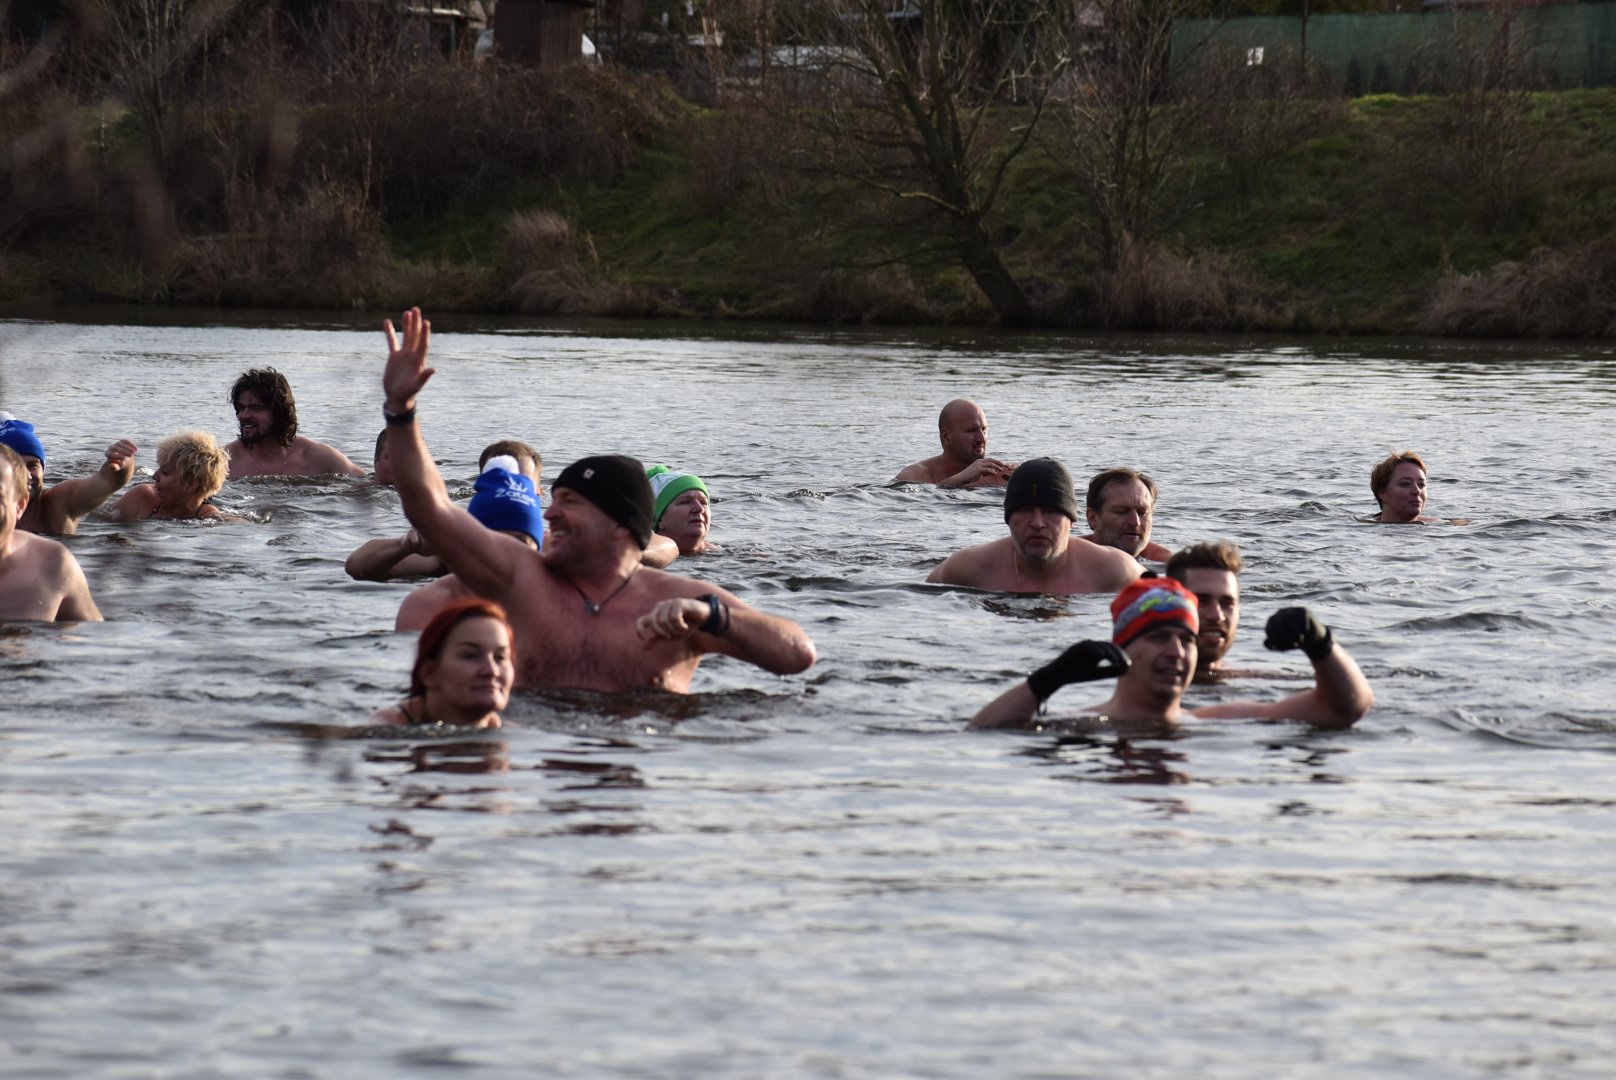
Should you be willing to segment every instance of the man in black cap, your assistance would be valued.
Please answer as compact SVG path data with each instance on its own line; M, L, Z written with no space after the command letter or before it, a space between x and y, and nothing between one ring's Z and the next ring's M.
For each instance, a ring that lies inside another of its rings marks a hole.
M1121 551L1070 537L1071 526L1078 518L1078 505L1070 473L1052 458L1039 458L1023 463L1011 474L1006 491L1004 513L1010 536L965 549L947 558L930 573L928 582L1007 592L1048 594L1113 593L1142 575L1140 564Z
M390 320L384 325L390 350L383 381L394 482L409 520L467 587L505 606L514 629L518 686L552 686L604 691L650 689L686 692L701 657L710 651L732 656L780 675L805 671L815 660L814 645L798 624L751 608L720 587L642 566L641 556L652 535L653 499L643 466L633 458L618 456L585 457L569 466L554 480L542 554L486 529L450 500L414 419L416 397L436 371L426 366L431 329L417 308L404 313L402 341Z

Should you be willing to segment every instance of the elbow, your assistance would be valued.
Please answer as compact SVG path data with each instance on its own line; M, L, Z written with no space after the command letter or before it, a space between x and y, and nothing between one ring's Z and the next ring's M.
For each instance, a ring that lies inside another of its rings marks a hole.
M787 664L781 674L799 674L811 668L817 662L817 651L811 639L805 633L791 651L787 659Z

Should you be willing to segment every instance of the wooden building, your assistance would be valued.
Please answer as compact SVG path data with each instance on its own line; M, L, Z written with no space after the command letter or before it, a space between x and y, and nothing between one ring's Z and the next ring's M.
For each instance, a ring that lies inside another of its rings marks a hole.
M582 44L587 14L594 0L499 0L495 16L496 36L495 54L499 59L549 69L580 61L583 55Z

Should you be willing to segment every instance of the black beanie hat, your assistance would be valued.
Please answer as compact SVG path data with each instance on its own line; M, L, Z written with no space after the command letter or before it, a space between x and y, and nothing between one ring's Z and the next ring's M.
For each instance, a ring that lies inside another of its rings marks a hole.
M1007 523L1014 511L1032 507L1040 507L1061 512L1074 522L1078 521L1078 506L1072 477L1059 462L1051 458L1045 457L1026 461L1014 470L1008 482L1004 502L1004 516Z
M640 461L624 455L604 455L583 458L566 467L552 484L552 488L569 488L581 495L614 520L629 530L643 551L651 540L654 502L651 486Z

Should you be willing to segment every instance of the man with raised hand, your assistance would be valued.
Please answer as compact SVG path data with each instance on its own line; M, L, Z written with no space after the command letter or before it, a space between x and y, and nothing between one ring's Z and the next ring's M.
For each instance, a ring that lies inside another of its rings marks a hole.
M32 424L17 419L8 413L0 412L0 444L13 450L23 463L29 496L28 507L16 526L26 531L59 536L72 536L83 517L102 505L129 482L135 467L136 444L122 438L109 446L100 469L90 476L65 480L46 488L44 484L45 449Z
M950 556L932 570L927 582L1007 592L1043 594L1111 593L1141 575L1139 562L1118 550L1069 537L1078 512L1073 481L1065 468L1052 458L1036 458L1021 464L1010 477L1004 500L1004 515L1010 536L967 548Z
M410 521L465 585L480 595L500 602L511 615L518 647L517 684L608 691L659 689L685 693L703 654L726 654L780 675L805 671L816 660L813 643L797 623L752 609L722 588L643 566L640 557L651 538L654 504L643 466L635 459L615 455L586 457L565 468L552 484L543 552L535 552L485 528L450 500L414 419L419 394L436 372L427 365L431 329L417 308L404 314L402 339L389 319L385 325L389 351L383 382L394 482Z
M1111 642L1088 641L1078 643L985 706L970 722L971 728L1023 725L1033 720L1045 701L1058 689L1071 683L1117 677L1116 689L1110 699L1081 711L1120 724L1176 725L1183 715L1182 698L1196 670L1199 625L1196 596L1174 579L1153 577L1137 580L1119 593L1112 603L1113 632ZM1189 710L1197 718L1250 718L1303 721L1319 728L1348 728L1366 713L1374 702L1372 691L1351 656L1333 640L1332 632L1305 607L1279 609L1268 621L1265 647L1278 652L1300 648L1314 666L1315 684L1311 689L1270 702L1232 701Z
M87 581L75 557L59 542L19 529L18 523L27 508L29 493L26 468L20 456L7 445L0 444L0 621L102 621L102 617L90 593Z
M896 476L895 482L934 484L940 487L974 487L1004 486L1014 468L1013 464L986 457L987 441L987 421L981 408L967 399L955 399L944 406L939 415L939 435L942 453L906 467Z

